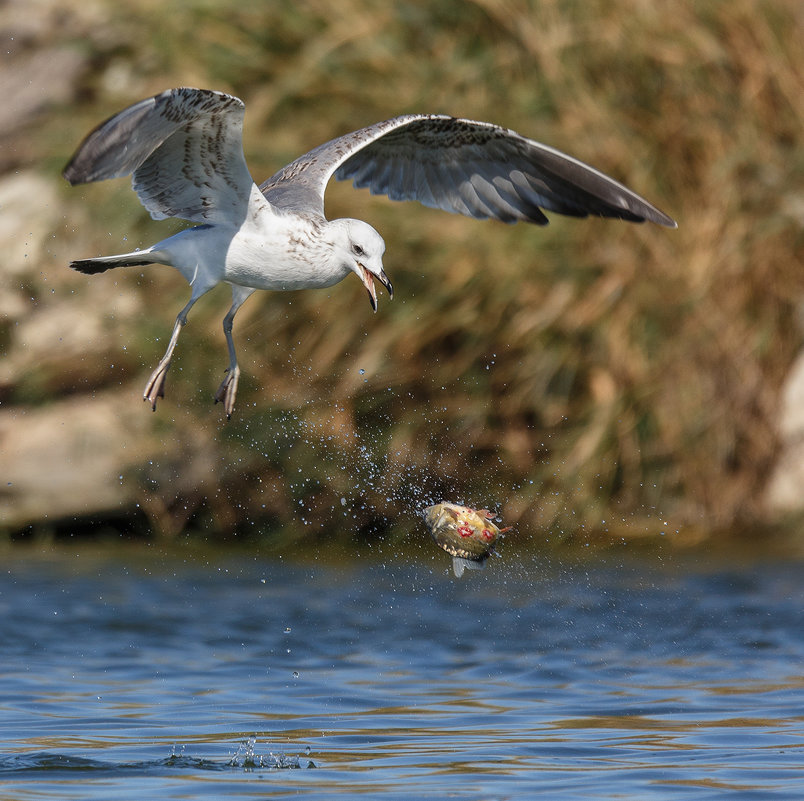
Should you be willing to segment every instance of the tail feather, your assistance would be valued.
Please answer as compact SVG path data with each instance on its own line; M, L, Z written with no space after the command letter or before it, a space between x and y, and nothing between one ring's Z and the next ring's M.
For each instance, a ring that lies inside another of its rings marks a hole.
M69 267L77 271L86 274L97 274L116 267L138 266L162 262L165 255L158 252L148 251L142 251L112 256L100 257L71 261Z

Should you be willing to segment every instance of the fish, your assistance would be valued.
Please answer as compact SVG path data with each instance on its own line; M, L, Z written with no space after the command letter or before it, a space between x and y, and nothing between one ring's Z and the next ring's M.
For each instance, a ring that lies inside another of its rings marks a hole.
M476 510L470 507L444 502L426 508L423 512L423 517L432 537L437 545L453 557L453 570L456 577L460 578L466 569L479 570L483 568L488 557L495 552L495 546L502 535L512 527L499 528L493 521L497 515L486 509Z

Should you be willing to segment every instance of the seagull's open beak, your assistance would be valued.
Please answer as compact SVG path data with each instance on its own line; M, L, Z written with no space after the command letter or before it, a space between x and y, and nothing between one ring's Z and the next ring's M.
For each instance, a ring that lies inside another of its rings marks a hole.
M369 295L369 299L373 309L376 313L377 307L377 296L374 281L375 276L360 263L358 261L358 266L360 271L359 275ZM385 273L382 270L377 277L386 289L390 298L393 298L393 286Z

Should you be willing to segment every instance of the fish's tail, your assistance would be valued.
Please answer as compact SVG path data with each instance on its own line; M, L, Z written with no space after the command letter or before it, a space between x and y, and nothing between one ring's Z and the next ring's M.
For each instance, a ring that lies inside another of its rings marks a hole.
M462 557L453 556L453 570L456 577L459 578L463 575L465 569L474 570L482 570L485 566L485 560L480 561L467 559Z
M157 263L170 264L165 253L148 249L119 255L100 257L70 261L69 267L84 274L93 274L100 273L113 268L131 266L139 266Z

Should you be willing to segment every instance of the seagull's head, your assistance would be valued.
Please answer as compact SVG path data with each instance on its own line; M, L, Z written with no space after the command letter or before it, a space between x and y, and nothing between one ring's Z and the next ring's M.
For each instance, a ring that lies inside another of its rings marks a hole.
M337 246L339 255L346 267L358 276L368 292L372 308L377 311L377 297L374 279L376 278L388 291L389 297L393 298L393 287L383 268L382 257L385 251L385 243L379 233L370 225L362 221L353 219L334 220L338 228Z

